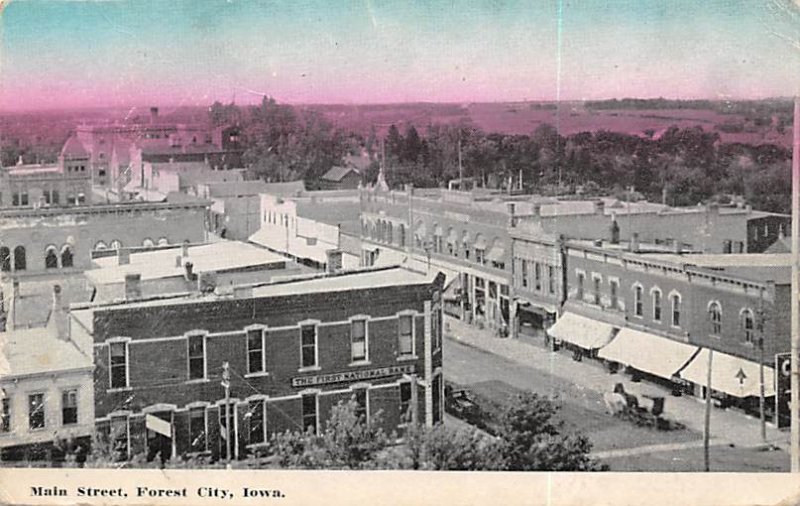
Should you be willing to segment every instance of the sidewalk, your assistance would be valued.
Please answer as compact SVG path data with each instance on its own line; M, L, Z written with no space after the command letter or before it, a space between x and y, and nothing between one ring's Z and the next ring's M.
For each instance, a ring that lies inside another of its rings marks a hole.
M644 382L633 383L628 376L621 373L610 375L597 361L586 358L581 362L574 361L568 353L552 352L536 342L536 338L526 336L516 339L495 337L490 330L482 330L445 315L444 333L446 338L493 354L523 365L534 368L600 394L612 391L615 383L624 383L625 389L638 396L645 394L665 396L665 414L668 418L681 422L691 429L703 433L705 405L701 399L689 396L675 397L664 387ZM760 421L738 412L713 408L711 415L711 437L718 443L722 442L740 447L757 447L763 444L760 434ZM767 442L783 449L788 449L790 434L767 425Z

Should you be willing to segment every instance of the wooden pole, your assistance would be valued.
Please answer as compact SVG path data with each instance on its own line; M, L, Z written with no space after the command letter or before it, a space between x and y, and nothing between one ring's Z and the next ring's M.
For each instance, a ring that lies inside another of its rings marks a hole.
M800 288L800 96L796 96L794 104L793 138L792 179L792 236L791 240L792 250L791 307L791 365L790 384L791 400L790 404L791 422L791 472L800 474L800 363L798 365L800 344L800 309L798 295Z
M710 435L711 396L712 378L712 368L713 350L708 349L707 379L706 386L705 409L705 414L703 438L704 452L704 472L710 472L710 455L709 451Z

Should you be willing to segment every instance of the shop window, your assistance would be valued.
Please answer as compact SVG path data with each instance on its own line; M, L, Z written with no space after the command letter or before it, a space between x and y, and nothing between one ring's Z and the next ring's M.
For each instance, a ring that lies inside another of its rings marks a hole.
M432 384L433 396L432 408L433 410L433 424L439 424L442 420L442 377L440 373L434 376Z
M404 422L410 421L410 417L411 413L409 411L411 407L412 393L412 384L409 382L404 382L399 384L399 395L400 399L399 408L401 419Z
M356 405L355 414L357 419L361 420L362 418L366 423L368 420L368 411L367 388L359 388L354 390L354 398Z
M256 401L251 401L248 406L248 411L246 416L249 418L249 444L256 444L265 442L265 404L263 400L258 400Z
M78 424L78 412L77 397L78 393L77 389L70 389L62 392L62 424L65 425Z
M129 420L127 416L119 416L117 417L112 417L110 425L111 431L110 438L116 458L116 460L127 460L129 457Z
M199 407L189 409L189 422L190 450L192 452L203 452L207 450L206 407Z
M45 429L45 417L44 398L44 394L39 393L29 395L29 426L30 430Z
M318 432L317 407L317 394L302 395L302 419L304 432L308 432L310 431L315 434Z
M110 361L109 359L110 389L128 388L128 354L127 343L123 342L110 343L109 350Z

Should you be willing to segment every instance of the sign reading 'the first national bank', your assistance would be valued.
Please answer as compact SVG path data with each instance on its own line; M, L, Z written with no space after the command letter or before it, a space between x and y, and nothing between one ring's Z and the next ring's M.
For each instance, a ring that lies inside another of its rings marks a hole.
M412 364L357 371L350 371L320 375L298 377L292 378L292 387L303 387L345 382L354 381L365 380L403 374L413 374L416 367Z

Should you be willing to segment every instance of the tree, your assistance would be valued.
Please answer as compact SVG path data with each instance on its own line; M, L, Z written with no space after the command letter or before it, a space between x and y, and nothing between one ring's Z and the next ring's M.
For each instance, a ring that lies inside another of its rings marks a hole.
M550 400L531 393L526 393L516 397L501 414L499 422L498 435L504 442L503 452L507 469L513 471L590 471L603 470L606 468L590 457L591 445L585 436L576 434L566 433L562 422L555 419L559 407Z

